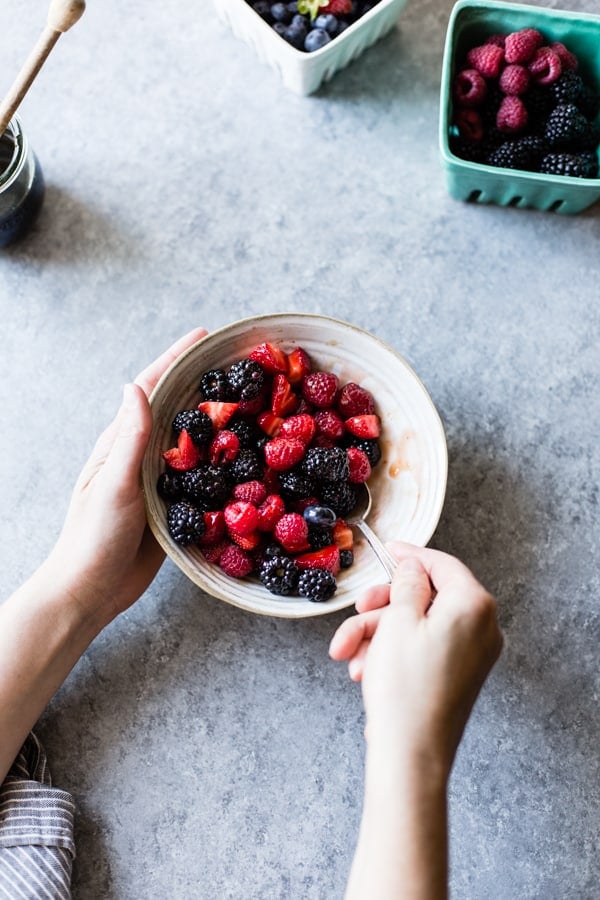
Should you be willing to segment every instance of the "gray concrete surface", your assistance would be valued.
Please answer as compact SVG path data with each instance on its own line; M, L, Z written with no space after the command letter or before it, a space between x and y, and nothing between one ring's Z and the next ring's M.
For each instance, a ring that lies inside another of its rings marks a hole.
M365 327L396 345L424 380L446 425L450 459L447 501L432 544L461 556L498 595L507 648L477 705L457 760L450 790L452 893L461 900L590 900L599 893L598 830L598 474L600 467L598 312L599 207L575 217L458 203L446 191L436 145L441 54L451 0L409 2L397 28L313 97L297 97L219 22L210 4L90 2L83 20L62 38L20 113L47 175L47 200L38 226L24 244L0 255L2 445L0 542L5 593L20 584L50 549L63 517L70 488L97 434L119 403L121 386L171 341L194 325L217 327L243 315L282 310L326 311ZM95 641L45 715L38 730L48 749L56 783L73 792L79 805L74 895L77 900L341 898L353 850L361 805L363 749L360 691L325 651L341 615L297 622L256 618L202 594L168 563L144 598ZM3 90L7 88L45 19L46 3L4 0L0 36ZM598 12L596 0L563 0L563 8Z

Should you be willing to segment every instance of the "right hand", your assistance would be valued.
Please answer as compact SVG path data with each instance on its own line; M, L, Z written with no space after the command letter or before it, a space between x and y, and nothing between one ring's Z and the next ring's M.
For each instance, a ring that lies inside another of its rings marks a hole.
M391 585L379 585L369 590L356 604L358 615L345 620L335 633L330 646L332 659L348 661L350 677L362 683L367 725L366 734L369 742L380 737L395 748L422 755L440 764L448 775L465 726L479 691L501 651L503 640L497 621L495 600L481 585L466 566L448 554L397 542L390 547L400 562Z

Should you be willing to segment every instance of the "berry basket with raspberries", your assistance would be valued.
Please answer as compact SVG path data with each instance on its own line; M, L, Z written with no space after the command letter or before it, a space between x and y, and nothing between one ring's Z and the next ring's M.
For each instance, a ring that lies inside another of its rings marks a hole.
M473 3L459 0L453 11L447 35L442 84L442 114L440 120L440 142L450 193L461 199L576 213L600 198L600 17L493 2Z
M393 28L407 0L281 0L213 0L217 13L231 28L235 35L251 45L262 61L277 71L286 87L299 94L305 95L313 92Z
M369 522L382 540L400 539L423 546L430 539L442 509L446 483L447 455L443 427L429 395L413 371L396 351L365 330L325 315L280 313L241 319L204 337L169 368L150 397L154 425L141 472L149 525L168 557L204 592L254 613L294 618L324 614L352 606L359 594L387 577L378 560L358 530L348 523L361 484L367 481L373 498Z

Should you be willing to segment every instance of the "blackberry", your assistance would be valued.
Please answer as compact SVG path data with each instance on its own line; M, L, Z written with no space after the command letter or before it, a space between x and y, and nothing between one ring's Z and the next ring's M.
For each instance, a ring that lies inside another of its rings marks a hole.
M179 501L170 506L167 513L167 522L169 532L174 541L182 546L188 545L195 542L205 534L205 525L202 513L197 507L185 501Z
M214 432L213 424L209 416L202 412L196 409L192 409L182 411L176 415L172 423L173 430L178 434L185 429L188 433L195 444L199 446L208 444L212 439Z
M324 504L332 508L337 515L342 518L348 515L353 510L356 503L356 492L353 486L347 482L326 482L321 485L321 498Z
M548 89L534 84L523 97L523 101L527 110L529 131L535 134L543 134L548 117L555 105L553 97Z
M316 491L315 481L311 477L296 470L290 470L286 472L280 473L279 478L281 490L281 495L284 499L291 500L299 500L314 496Z
M165 472L158 476L156 488L159 496L166 500L175 501L181 499L183 494L183 489L182 478L180 474L173 472Z
M322 602L331 598L334 594L337 588L336 580L334 576L329 570L318 568L308 568L301 572L298 581L298 592L309 600L315 602Z
M574 104L559 104L552 112L548 118L545 129L544 135L550 144L555 145L568 143L578 139L584 132L588 123L584 116Z
M582 178L593 178L598 170L598 164L597 157L593 154L552 153L547 155L542 159L540 171L547 174L560 175Z
M484 103L481 109L481 114L482 122L486 131L495 127L496 123L496 117L502 101L504 97L504 93L500 88L498 84L490 81L488 84Z
M335 482L347 479L349 471L347 452L342 447L326 448L309 448L301 464L302 471L317 479Z
M245 419L239 418L234 418L227 423L227 429L235 434L238 438L241 449L255 449L258 444L258 440L263 436L252 423Z
M376 466L381 459L382 454L380 445L378 439L370 439L354 437L349 441L349 446L353 446L364 451L368 458L372 468Z
M568 104L575 103L583 90L583 82L580 76L574 70L567 70L562 72L559 78L548 87L556 104Z
M230 398L231 393L229 384L225 371L221 369L214 369L206 372L202 375L200 383L200 390L205 401L227 402Z
M215 467L208 465L201 465L184 473L182 477L184 494L187 498L206 507L206 512L210 509L215 510L220 508L229 495L230 485L225 470L221 467Z
M258 362L248 358L246 358L233 363L229 368L227 374L227 380L230 387L231 391L236 398L247 401L256 398L260 393L264 385L264 371Z
M491 154L487 161L489 165L506 168L530 170L537 168L542 157L547 150L547 146L541 138L533 136L528 136L512 141L507 141Z
M297 564L290 558L283 555L277 555L265 559L260 567L258 574L259 579L264 586L272 593L285 596L294 592L298 581L299 572Z
M352 550L346 549L344 550L340 550L340 565L343 570L352 566L354 562L354 555Z
M589 86L585 84L577 100L576 105L585 117L590 121L594 121L600 110L600 95Z
M600 142L600 127L594 123L588 122L586 127L577 142L577 149L583 151L591 151L596 150Z
M308 541L312 550L319 550L331 545L333 542L332 533L330 529L316 526L309 526L308 533Z
M233 482L238 483L254 480L262 480L263 474L263 468L255 451L247 449L240 451L238 455L228 468L229 475Z

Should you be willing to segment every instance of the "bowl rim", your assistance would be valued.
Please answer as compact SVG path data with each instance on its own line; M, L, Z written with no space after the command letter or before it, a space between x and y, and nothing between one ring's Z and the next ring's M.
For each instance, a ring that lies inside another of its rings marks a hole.
M449 145L449 125L450 92L453 56L457 19L463 10L470 9L494 12L514 11L520 14L530 11L537 16L550 20L564 19L576 22L586 21L598 26L600 40L600 15L511 2L503 0L457 0L449 17L444 45L440 91L439 142L439 149L444 162L455 168L476 173L487 173L503 180L515 180L544 185L565 186L587 192L591 188L598 189L600 185L600 177L584 179L572 176L547 174L520 169L507 169L462 159L451 152Z
M173 370L182 364L186 358L195 353L206 342L215 338L226 337L229 331L294 317L319 323L324 323L356 332L378 344L400 362L420 390L421 395L437 431L437 451L439 458L439 485L437 501L432 513L429 533L422 537L422 546L426 546L437 528L446 498L448 473L448 445L443 421L424 383L404 356L391 345L363 327L337 317L316 313L303 313L293 310L287 312L265 313L237 319L209 332L189 347L175 359L163 374L150 394L149 403L153 411ZM310 618L339 612L353 604L352 598L343 604L309 604L301 610L283 606L272 609L255 608L250 604L241 603L224 591L220 593L213 587L210 591L189 574L194 568L186 561L172 558L173 547L151 514L150 497L157 493L149 478L151 466L146 452L142 466L142 489L144 497L147 521L153 535L171 561L202 591L244 611L268 617L294 619Z

